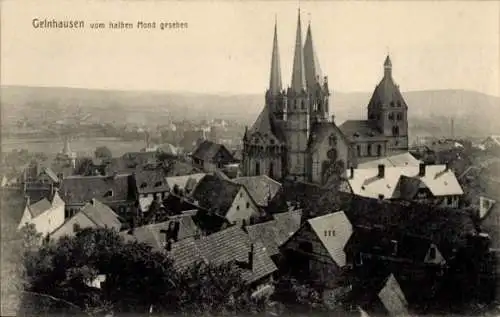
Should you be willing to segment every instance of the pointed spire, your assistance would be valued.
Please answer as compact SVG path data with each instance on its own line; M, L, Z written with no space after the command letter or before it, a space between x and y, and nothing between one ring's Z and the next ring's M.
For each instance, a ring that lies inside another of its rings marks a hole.
M309 23L306 35L306 38L304 48L304 60L305 76L306 82L308 89L314 88L317 82L321 84L323 83L323 77L317 56L314 47L313 43L311 27L310 23Z
M270 80L269 89L270 93L274 95L278 94L282 89L281 69L280 65L279 50L278 46L277 27L277 18L275 17L274 37L273 42L272 57L271 61Z
M387 56L384 63L384 77L391 77L392 75L392 63L388 54Z
M294 57L293 64L292 80L291 87L293 91L297 92L301 92L305 87L305 79L304 62L302 50L302 38L301 27L300 8L298 14L298 18L296 36Z

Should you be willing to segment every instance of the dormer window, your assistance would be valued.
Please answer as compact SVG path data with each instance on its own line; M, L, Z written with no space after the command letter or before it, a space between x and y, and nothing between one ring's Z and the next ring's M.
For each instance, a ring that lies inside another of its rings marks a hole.
M144 181L142 184L141 182L140 188L144 188L148 186L147 185Z
M109 190L105 193L104 197L113 197L113 190Z

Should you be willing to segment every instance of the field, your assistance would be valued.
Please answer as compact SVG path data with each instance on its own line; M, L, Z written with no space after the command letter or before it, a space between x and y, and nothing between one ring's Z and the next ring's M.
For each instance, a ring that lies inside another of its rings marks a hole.
M80 156L92 156L96 148L100 146L105 146L109 148L114 156L120 156L127 152L131 152L138 151L145 146L144 141L124 141L117 138L108 138L102 137L98 138L81 138L70 141L70 148ZM59 153L63 148L63 140L59 139L40 139L3 138L2 140L1 148L2 152L6 153L15 150L25 149L31 152L41 152L49 155Z

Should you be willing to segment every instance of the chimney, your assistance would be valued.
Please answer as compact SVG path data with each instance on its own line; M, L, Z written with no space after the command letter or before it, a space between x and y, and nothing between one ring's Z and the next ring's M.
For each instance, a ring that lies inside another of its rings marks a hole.
M249 270L253 270L254 253L254 245L252 242L250 245L250 251L248 253L248 262Z
M354 177L354 169L351 165L350 170L350 179L353 179Z
M380 178L384 178L385 176L385 165L383 164L379 164L378 167L378 177Z
M418 176L423 177L424 175L425 177L426 167L425 163L420 163L419 166L419 171Z

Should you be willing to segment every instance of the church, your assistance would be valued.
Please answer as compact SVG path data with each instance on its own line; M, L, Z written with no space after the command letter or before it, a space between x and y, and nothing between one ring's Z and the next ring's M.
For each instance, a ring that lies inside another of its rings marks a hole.
M330 91L327 77L322 74L314 46L310 22L307 29L305 41L302 41L302 31L300 10L298 16L291 81L290 85L285 90L282 84L277 27L275 22L272 50L269 86L265 94L265 105L252 127L245 129L243 140L242 166L243 174L247 176L266 175L277 180L287 178L295 180L322 184L326 182L328 171L332 163L344 170L349 167L356 167L359 162L376 159L408 150L407 105L392 77L392 64L388 55L384 63L384 76L376 88L368 104L368 120L349 120L338 127L334 121L334 116L330 114Z

